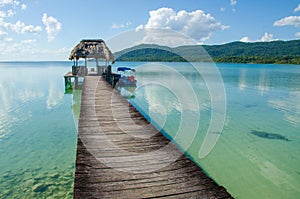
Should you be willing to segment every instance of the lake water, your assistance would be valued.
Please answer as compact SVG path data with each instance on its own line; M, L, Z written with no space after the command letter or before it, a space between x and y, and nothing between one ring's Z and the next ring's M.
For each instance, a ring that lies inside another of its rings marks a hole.
M128 63L127 66L136 67L137 87L133 93L135 97L130 100L139 110L169 137L173 138L183 132L185 140L179 138L174 140L183 148L187 149L186 153L210 176L218 183L224 186L234 197L243 199L262 198L297 198L300 194L300 86L300 65L271 65L249 64L217 64L223 80L218 79L218 73L210 69L214 64L160 63L140 63L136 64ZM215 117L217 121L211 121L212 112L222 112L222 107L218 107L218 97L226 101L226 114L223 129L211 133L219 136L216 144L207 156L203 158L199 155L200 150L211 123L215 125L223 122L222 117ZM224 84L225 95L222 95L222 86L217 84ZM212 109L213 100L217 105ZM192 125L198 120L199 126ZM210 90L220 88L216 92ZM196 130L196 135L190 134ZM190 147L186 147L191 143Z
M222 185L236 198L297 198L300 194L300 133L300 65L222 64L216 64L224 83L220 86L219 74L210 70L211 64L163 63L116 63L115 66L127 66L136 68L135 77L137 81L137 88L122 88L121 92L150 120L171 139L180 144L183 149L187 149L186 153L210 176L218 183ZM78 118L78 101L80 101L80 91L76 91L73 95L65 93L63 75L71 69L71 62L38 62L34 63L0 63L0 198L72 198L75 155L77 134L76 129L76 118ZM206 156L198 156L213 118L215 127L221 124L222 128L211 132L218 140ZM178 132L182 132L184 136L177 136ZM201 70L196 69L203 66Z
M63 75L70 70L70 63L56 63L38 62L36 63L0 63L0 174L0 198L72 198L73 188L74 163L76 151L77 134L72 113L72 95L64 94L64 84Z

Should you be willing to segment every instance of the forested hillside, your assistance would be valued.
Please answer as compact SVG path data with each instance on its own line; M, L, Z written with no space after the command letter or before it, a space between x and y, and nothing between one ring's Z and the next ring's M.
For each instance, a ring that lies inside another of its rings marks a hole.
M293 40L291 41L283 41L261 42L248 43L240 42L236 42L220 45L202 45L182 46L174 48L163 46L144 44L115 53L117 61L166 61L170 62L187 61L208 61L212 58L214 62L241 63L275 63L296 64L300 64L300 40ZM204 52L208 52L208 55Z

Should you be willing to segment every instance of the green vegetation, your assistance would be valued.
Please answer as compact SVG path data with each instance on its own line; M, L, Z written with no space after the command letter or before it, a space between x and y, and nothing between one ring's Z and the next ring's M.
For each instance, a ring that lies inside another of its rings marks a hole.
M133 49L123 54L122 52L121 56L116 55L117 59L117 61L149 61L156 62L154 61L173 62L182 62L187 61L181 57L177 54L172 52L170 48L170 50L164 50L159 47L157 48L150 48L145 46L145 48Z
M274 64L272 63L281 64L300 64L300 40L293 40L291 41L283 41L261 42L250 43L236 42L220 45L200 45L182 46L174 48L163 46L144 44L140 45L115 53L116 59L118 61L164 61L168 62L195 61L205 62L210 61L232 63L267 63Z

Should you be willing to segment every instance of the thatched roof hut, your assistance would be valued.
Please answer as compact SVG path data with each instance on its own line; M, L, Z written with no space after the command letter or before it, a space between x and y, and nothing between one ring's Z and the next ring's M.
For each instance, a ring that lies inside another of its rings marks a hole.
M100 59L105 59L103 60L114 62L114 57L112 53L106 45L104 41L100 39L98 40L81 40L79 44L77 44L71 52L70 56L69 57L70 60L77 60L81 58L93 58L97 60Z
M74 64L72 67L72 74L82 76L90 74L94 74L95 70L95 68L90 68L90 70L87 66L87 59L94 59L96 62L96 70L97 70L96 74L101 75L106 67L109 65L109 62L114 63L114 57L112 53L106 45L104 41L100 39L98 40L84 39L86 40L81 40L79 44L77 44L71 52L70 56L69 57L70 60L74 60ZM84 66L80 66L78 65L78 61L81 57L85 59L85 64ZM99 65L99 60L103 60L105 61L105 65Z

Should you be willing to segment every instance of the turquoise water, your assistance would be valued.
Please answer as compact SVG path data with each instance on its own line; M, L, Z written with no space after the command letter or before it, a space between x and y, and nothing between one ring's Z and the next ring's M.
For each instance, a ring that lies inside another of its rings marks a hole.
M174 138L181 129L186 133L186 139L191 139L192 143L185 152L197 163L218 183L224 186L234 197L243 199L252 198L297 198L300 194L300 105L300 65L271 65L249 64L217 64L224 83L227 108L224 126L222 132L214 132L220 136L217 143L209 154L203 158L199 158L199 152L210 123L212 115L211 91L208 84L218 84L218 81L204 81L204 76L214 77L218 74L209 73L210 64L203 64L205 76L194 69L193 65L185 63L139 63L135 64L130 63L126 65L136 68L137 87L134 93L135 98L129 100L169 137ZM193 123L199 115L199 124L195 138L191 136L189 132L196 130ZM187 89L192 87L197 100L192 100L193 96ZM188 120L188 125L179 125L182 120ZM181 145L185 144L186 140L174 140ZM174 72L160 69L171 67L176 71Z
M179 129L183 129L187 134L186 139L193 141L186 153L197 163L217 182L225 187L235 198L295 198L299 197L300 177L300 130L300 66L295 65L223 64L217 64L224 82L226 107L226 115L222 132L214 132L220 136L218 141L209 154L203 158L199 158L199 151L209 126L212 115L212 103L209 88L203 77L210 77L214 80L215 74L208 70L204 70L205 75L194 69L193 65L185 63L116 63L115 66L127 66L136 68L137 87L126 90L126 95L130 96L130 101L136 106L159 128L169 137L175 137ZM75 155L76 151L76 125L73 115L78 119L78 101L80 101L80 91L76 91L73 95L65 93L63 75L71 69L71 62L38 62L34 63L0 63L0 198L72 198ZM160 69L172 67L176 73L169 73ZM197 127L196 137L188 137L195 127ZM187 140L175 140L179 143L185 145ZM208 84L215 84L219 81L210 81ZM187 124L179 125L183 119Z
M72 198L75 155L77 136L72 114L72 95L64 94L64 84L63 75L70 70L70 63L56 62L37 62L35 63L0 63L0 174L0 198Z

